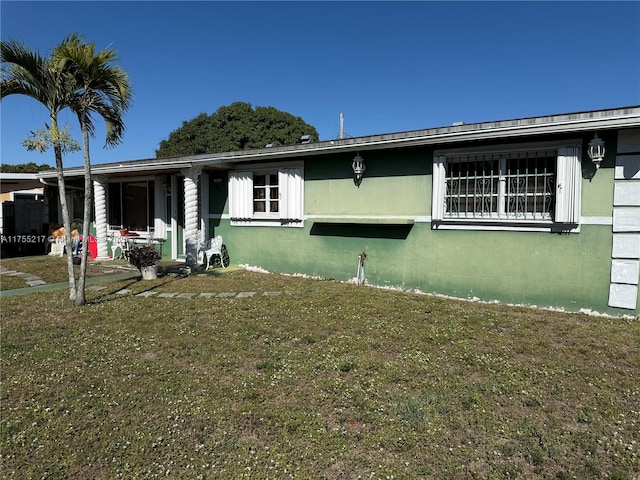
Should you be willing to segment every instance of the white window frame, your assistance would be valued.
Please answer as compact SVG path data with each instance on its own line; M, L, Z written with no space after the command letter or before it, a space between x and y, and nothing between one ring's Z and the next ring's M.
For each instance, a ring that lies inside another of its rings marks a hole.
M242 170L229 171L229 213L231 226L269 226L302 227L303 221L304 177L302 164L287 164L286 166L278 165L245 166ZM278 178L279 205L278 212L254 212L254 200L253 196L254 190L253 179L255 175L264 175L277 174Z
M276 168L275 170L261 171L254 171L252 177L254 181L253 188L253 200L254 218L273 219L279 219L280 217L281 200L280 187L280 177L279 172ZM264 203L265 211L261 212L256 211L255 204L257 202ZM256 185L256 177L265 177L265 185ZM264 191L264 198L256 198L255 193L259 189ZM271 204L274 200L278 202L278 207L276 211L271 211ZM278 192L278 197L275 199L270 196L275 188ZM271 184L271 177L276 176L276 184Z
M570 140L568 141L530 143L488 147L439 150L434 152L433 167L432 211L432 228L436 230L443 229L502 230L569 232L579 232L580 220L582 179L581 160L581 140ZM517 217L505 214L506 191L501 176L498 191L494 193L498 198L498 213L489 215L461 215L457 217L448 216L446 212L446 177L448 161L467 156L490 156L494 158L515 153L539 152L552 150L556 151L556 166L553 216L527 214Z

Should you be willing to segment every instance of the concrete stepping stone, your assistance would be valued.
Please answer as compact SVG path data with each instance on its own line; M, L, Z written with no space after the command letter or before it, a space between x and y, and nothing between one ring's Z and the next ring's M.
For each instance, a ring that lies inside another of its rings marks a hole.
M149 297L157 294L157 292L153 291L149 291L145 292L142 292L136 295L138 297Z
M169 292L159 293L155 291L147 291L136 294L137 297L176 298L191 299L195 297L200 298L250 298L254 297L259 293L250 291L242 292L226 292L214 293L210 292L196 293L187 293ZM275 297L280 296L283 292L279 291L267 291L262 293L262 296L268 296ZM285 295L299 295L304 293L301 291L293 290L284 291ZM127 289L122 289L115 294L124 295L132 292ZM95 290L101 290L107 288L103 286L93 286L88 289Z
M2 269L0 272L0 274L9 276L18 277L22 278L26 283L30 287L44 285L47 283L38 276L30 273L20 272L12 270Z
M252 297L257 293L255 292L241 292L235 297L238 298L248 298Z
M99 285L89 286L88 290L95 291L100 291L106 289L107 287Z

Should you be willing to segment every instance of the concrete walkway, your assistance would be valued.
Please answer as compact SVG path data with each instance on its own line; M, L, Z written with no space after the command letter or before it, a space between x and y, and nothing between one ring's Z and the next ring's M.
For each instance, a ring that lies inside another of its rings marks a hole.
M0 298L23 295L40 292L46 292L67 289L69 288L69 282L54 283L48 284L37 277L30 274L7 270L0 266L0 275L20 276L23 279L32 278L33 286L17 289L0 291ZM86 278L86 285L88 286L115 281L125 280L133 278L139 277L139 272L135 271L129 271L129 272ZM34 279L39 279L40 283ZM32 283L26 282L30 285Z
M13 276L17 277L21 277L27 284L30 287L38 286L46 284L40 277L33 274L25 273L6 269L4 266L0 265L0 275Z

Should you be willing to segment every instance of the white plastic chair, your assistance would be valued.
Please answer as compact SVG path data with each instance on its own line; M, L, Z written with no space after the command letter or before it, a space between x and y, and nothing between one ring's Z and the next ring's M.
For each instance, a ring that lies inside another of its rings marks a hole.
M126 237L121 236L119 232L114 232L112 239L111 247L112 255L112 259L126 259L129 248L128 241ZM119 250L117 257L115 252Z
M65 247L65 237L59 237L51 239L51 250L48 255L54 256L58 256L62 257L64 255Z
M218 235L210 239L209 245L208 249L202 251L204 255L204 268L206 269L212 263L212 259L214 255L218 255L220 259L220 263L223 268L226 268L223 252L223 239L221 235Z

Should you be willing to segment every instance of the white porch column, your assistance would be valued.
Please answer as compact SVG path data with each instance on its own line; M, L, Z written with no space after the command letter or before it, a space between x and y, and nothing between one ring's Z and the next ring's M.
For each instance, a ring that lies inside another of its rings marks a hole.
M184 238L185 242L186 266L193 267L197 266L197 258L199 239L198 233L199 229L198 210L198 183L199 177L202 171L202 167L192 167L181 170L184 176L184 194L185 216Z
M95 219L97 247L97 256L96 260L107 260L110 258L108 253L107 224L106 193L105 184L106 186L106 178L99 176L93 176Z

